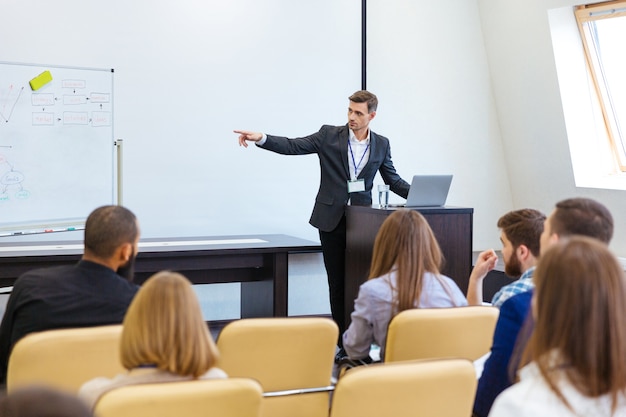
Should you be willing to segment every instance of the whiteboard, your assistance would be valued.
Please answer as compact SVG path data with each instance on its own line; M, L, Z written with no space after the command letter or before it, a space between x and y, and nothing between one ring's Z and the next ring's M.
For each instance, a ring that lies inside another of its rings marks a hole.
M80 68L0 62L0 235L64 230L82 225L87 215L97 206L115 203L115 169L113 129L113 70Z
M254 130L293 138L314 133L324 124L342 125L347 122L348 97L361 87L361 2L350 0L321 0L314 2L283 0L196 0L137 2L112 0L104 7L99 3L70 0L51 2L20 0L1 3L0 11L5 18L0 26L0 39L16 39L2 44L0 60L12 62L40 62L72 67L114 68L114 141L123 140L123 173L120 202L138 216L142 238L274 234L285 234L318 241L318 231L308 223L319 184L319 162L316 155L290 157L276 154L255 147L239 148L233 129ZM33 235L0 239L0 245L6 242L82 240L82 232ZM376 121L391 116L381 104ZM44 35L23 28L46 28ZM398 172L414 172L397 165ZM91 204L84 216L98 206Z

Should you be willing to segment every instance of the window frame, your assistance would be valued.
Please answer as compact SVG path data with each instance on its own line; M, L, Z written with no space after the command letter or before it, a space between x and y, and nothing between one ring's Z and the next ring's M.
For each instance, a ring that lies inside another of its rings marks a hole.
M590 75L601 112L605 130L615 162L622 172L626 172L626 126L623 126L625 137L621 137L619 123L613 115L613 109L608 89L604 87L606 83L601 73L595 46L590 39L593 35L588 24L596 21L626 16L626 0L614 0L600 3L576 6L574 12L583 46L587 68Z

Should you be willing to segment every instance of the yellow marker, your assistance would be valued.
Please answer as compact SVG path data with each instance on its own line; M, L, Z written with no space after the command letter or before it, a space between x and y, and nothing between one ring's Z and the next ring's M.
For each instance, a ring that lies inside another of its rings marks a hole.
M39 89L48 83L52 80L52 76L50 72L51 71L46 70L31 80L30 81L29 83L32 90L35 91Z

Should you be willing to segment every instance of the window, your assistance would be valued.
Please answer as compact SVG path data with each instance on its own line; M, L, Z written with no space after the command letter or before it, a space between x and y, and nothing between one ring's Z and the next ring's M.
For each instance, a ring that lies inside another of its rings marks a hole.
M626 0L620 0L575 7L575 16L582 39L586 61L601 113L601 116L613 156L621 171L626 171L626 56L623 45L626 38Z

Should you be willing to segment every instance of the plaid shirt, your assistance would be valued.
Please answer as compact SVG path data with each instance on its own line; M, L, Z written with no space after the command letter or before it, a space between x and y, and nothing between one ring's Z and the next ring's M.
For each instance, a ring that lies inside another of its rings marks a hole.
M492 305L499 308L506 300L513 296L530 290L534 288L534 285L532 279L535 267L531 267L522 274L519 279L512 283L502 287L493 297L492 301Z

